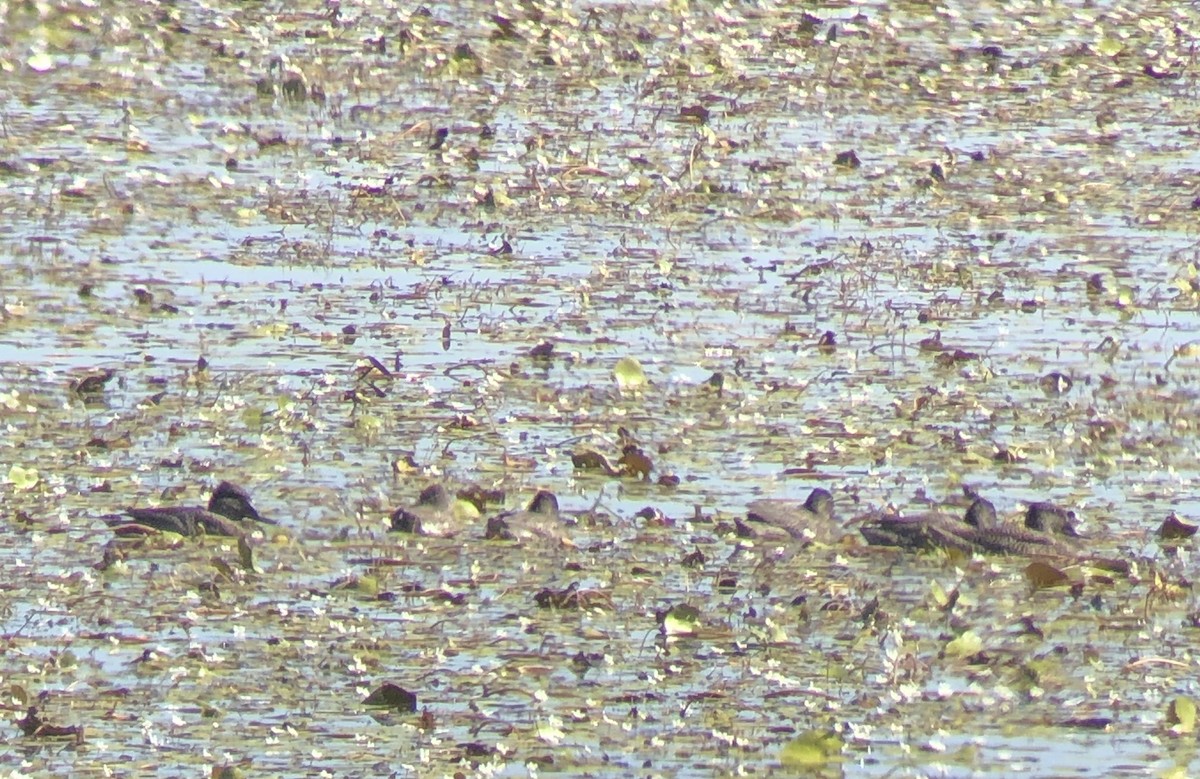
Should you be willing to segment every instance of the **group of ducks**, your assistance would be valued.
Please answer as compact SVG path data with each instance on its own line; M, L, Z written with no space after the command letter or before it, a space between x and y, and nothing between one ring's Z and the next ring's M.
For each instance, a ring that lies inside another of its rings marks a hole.
M997 554L1052 558L1088 563L1114 571L1129 571L1128 561L1099 557L1082 548L1074 513L1045 501L1028 505L1023 522L999 520L993 504L975 493L967 492L972 501L962 518L938 512L917 515L875 514L853 523L868 544L915 550L943 549L969 554ZM208 535L239 536L247 530L246 520L274 525L254 508L247 491L229 482L220 482L206 507L130 508L125 513L131 520L113 517L109 523L120 528L146 528L188 536ZM734 528L738 537L768 541L835 544L846 532L835 520L833 495L825 489L815 488L803 504L791 500L767 499L750 503L745 520L737 519ZM526 509L498 513L486 521L485 538L521 541L540 539L567 542L556 496L542 489L534 496ZM459 501L438 483L424 489L413 506L396 509L390 516L392 531L423 535L453 535L453 526L460 521Z
M107 517L108 524L123 534L136 534L151 531L168 532L190 537L205 535L218 536L241 536L252 527L246 520L272 525L278 523L262 516L255 508L247 490L224 480L214 490L206 508L195 506L168 506L125 509L124 515ZM503 512L488 519L484 538L521 541L535 537L563 539L558 503L553 493L541 489L534 497L526 509ZM421 535L451 535L447 526L455 520L457 501L441 484L434 484L422 491L415 505L395 510L390 517L392 531Z
M853 523L869 545L916 550L948 550L970 555L991 554L1054 558L1061 561L1085 563L1111 571L1129 572L1129 561L1099 556L1085 548L1073 512L1048 502L1034 502L1027 507L1022 521L999 519L992 503L971 490L964 490L971 501L962 518L938 511L909 516L889 513L874 513ZM737 522L738 535L769 538L785 534L792 539L834 543L844 534L844 529L833 519L833 497L827 490L816 488L801 507L787 500L759 500L749 505L746 522Z

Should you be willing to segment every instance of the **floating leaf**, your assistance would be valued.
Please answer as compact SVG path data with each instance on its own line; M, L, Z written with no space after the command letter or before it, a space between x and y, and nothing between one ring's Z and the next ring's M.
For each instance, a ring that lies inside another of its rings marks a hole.
M24 706L28 705L30 698L28 691L22 686L15 683L11 685L10 684L9 693L14 702Z
M672 607L661 618L662 631L667 635L695 635L700 619L700 611L695 607L683 604Z
M783 644L789 641L789 637L784 626L768 618L765 621L764 628L761 632L761 640L768 643L779 644Z
M358 577L355 583L355 589L364 594L372 596L378 595L380 590L380 586L378 578L374 576L365 574Z
M820 766L833 760L839 759L843 746L842 737L835 732L812 730L803 733L785 744L780 754L780 763L786 767L809 767Z
M940 367L952 367L960 363L967 362L979 359L979 353L970 352L960 349L955 349L952 351L944 351L938 354L935 358L935 364Z
M39 52L29 57L26 62L27 66L32 70L38 72L46 72L52 70L55 66L53 58L45 52Z
M1200 354L1200 343L1193 342L1191 343L1187 343L1176 347L1173 353L1173 357L1195 357Z
M20 392L14 389L8 392L0 392L0 406L8 410L16 410L21 404L19 400Z
M26 491L30 490L38 483L39 477L38 471L34 468L27 468L14 464L10 468L7 478L7 482L13 485L16 490L21 491Z
M212 766L210 773L210 779L243 779L245 774L241 769L236 766Z
M364 699L363 704L369 706L376 706L390 708L400 711L415 712L417 707L417 696L392 682L385 682Z
M937 608L943 609L949 604L950 599L942 586L935 580L930 582L930 595Z
M983 647L982 639L975 633L969 630L947 643L944 654L948 657L957 658L965 658L979 653Z
M1024 571L1026 579L1036 588L1040 589L1061 586L1069 582L1069 577L1061 570L1044 562L1036 561L1029 564Z
M459 497L455 499L451 506L451 512L453 517L457 520L463 521L479 519L482 516L478 506L471 500Z
M254 573L253 552L251 546L244 535L238 535L238 541L239 561L244 571Z
M561 720L555 716L546 721L539 720L535 726L535 734L537 738L551 745L557 745L561 743L565 737L565 733L561 727Z
M1181 696L1176 698L1168 705L1166 713L1166 721L1173 733L1178 734L1189 734L1195 731L1197 712L1195 702L1190 698Z
M280 321L277 322L259 325L253 329L253 334L258 337L275 338L281 338L288 334L291 330L290 324Z
M616 364L613 372L619 387L622 391L639 389L648 383L642 365L635 359L630 357L620 358Z
M1121 53L1125 47L1119 41L1112 38L1102 38L1096 45L1097 52L1105 56L1111 57Z
M380 417L373 415L365 414L358 417L355 421L355 425L356 429L368 435L373 435L379 432L383 426L383 421Z

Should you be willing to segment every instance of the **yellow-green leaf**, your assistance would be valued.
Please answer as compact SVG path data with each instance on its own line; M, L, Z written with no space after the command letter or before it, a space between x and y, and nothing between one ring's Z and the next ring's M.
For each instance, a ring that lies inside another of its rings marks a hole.
M358 417L355 421L355 425L356 429L363 433L370 434L377 433L382 427L383 421L379 416L365 414Z
M663 618L663 630L666 635L694 635L700 620L700 613L697 608L687 605L677 605L669 610Z
M645 374L641 365L636 359L629 357L619 359L614 368L614 375L621 391L638 389L644 386L647 382Z
M8 392L0 392L0 405L9 410L15 410L20 406L19 395L19 391L15 389Z
M39 52L29 57L26 62L27 66L32 70L39 72L45 72L51 70L56 66L53 58L45 52Z
M452 506L452 514L455 519L462 520L472 520L481 518L481 514L477 506L469 500L460 499L456 499Z
M16 490L21 491L26 491L30 490L38 483L39 477L38 471L33 468L27 468L14 464L10 468L7 478L8 482L13 485Z
M950 641L945 648L945 653L946 657L961 658L968 657L976 654L981 651L983 646L981 638L972 631L966 631L958 637Z
M841 737L835 732L813 730L802 733L783 746L780 755L780 763L786 767L812 767L822 765L832 760L839 759L843 744Z
M280 338L288 334L292 327L286 322L279 321L276 322L259 325L252 330L257 337Z
M564 739L566 734L560 726L560 723L556 717L546 721L538 721L535 726L535 734L537 738L551 745L559 745Z
M935 605L938 609L943 609L949 604L949 597L945 591L936 580L930 582L930 594Z
M1190 698L1181 696L1174 699L1168 706L1166 714L1166 721L1173 733L1180 734L1189 734L1195 731L1197 712L1195 702Z

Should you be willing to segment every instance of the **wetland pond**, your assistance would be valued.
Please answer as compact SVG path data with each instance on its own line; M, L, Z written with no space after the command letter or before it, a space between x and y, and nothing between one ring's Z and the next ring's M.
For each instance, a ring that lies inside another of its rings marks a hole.
M1197 399L1200 392L1200 89L1195 51L1200 11L1187 3L386 3L58 3L0 3L0 568L0 689L5 690L0 776L232 777L529 776L1188 776L1197 772L1195 541L1160 541L1163 518L1200 519ZM1091 547L1131 563L1128 574L1031 568L1027 559L868 547L854 523L873 510L961 512L964 484L991 499L1005 516L1042 499L1073 509ZM115 535L105 519L129 507L200 503L225 478L244 486L271 520L247 538ZM815 486L830 490L845 539L809 545L743 538L734 523L757 498L803 499ZM433 482L482 488L483 514L428 535L389 532L389 513ZM538 488L552 489L569 518L549 537L485 540L485 516L525 504Z

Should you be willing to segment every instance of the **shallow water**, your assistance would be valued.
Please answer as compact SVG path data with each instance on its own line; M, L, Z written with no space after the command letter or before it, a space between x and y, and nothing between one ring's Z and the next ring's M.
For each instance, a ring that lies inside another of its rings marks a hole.
M102 3L95 8L15 7L5 10L0 187L0 512L8 528L0 611L13 722L35 703L49 722L86 728L82 745L10 734L2 754L25 775L166 775L240 764L244 775L787 774L782 747L802 732L836 728L843 754L814 770L835 775L1184 775L1195 770L1194 736L1169 733L1163 716L1175 696L1194 696L1192 551L1168 554L1151 532L1169 511L1196 517L1197 290L1194 9L1119 5L875 6L804 11L787 5L456 6L398 10L381 3L133 8ZM1138 561L1130 580L1087 579L1081 594L1029 588L1021 561L896 554L848 542L830 549L749 548L720 526L758 496L802 498L817 484L832 490L842 520L891 503L910 512L956 496L966 482L1013 515L1025 501L1050 499L1074 508L1104 553ZM481 521L444 540L388 535L386 514L434 479L504 488L509 508L549 486L571 512L601 512L568 528L575 547L484 543ZM242 482L281 531L253 540L255 573L241 568L235 543L158 539L126 544L124 563L96 571L110 533L101 519L131 504L202 501L220 478ZM676 487L575 471L570 453L586 445L617 459L624 426ZM365 709L361 699L386 680L412 690L430 717ZM539 610L533 595L573 584L602 593L594 609ZM684 602L701 610L698 636L666 640L655 614ZM651 386L621 393L611 372L621 357L638 359ZM79 397L68 383L102 367L117 373L101 395ZM982 637L983 655L956 660L943 649L966 630ZM1061 395L1042 379L1055 371L1073 382ZM557 346L548 362L528 356L544 340ZM959 587L960 601L945 609L937 592ZM704 124L680 115L697 105L710 111ZM392 373L360 374L370 356ZM861 167L833 164L853 148ZM11 466L38 470L30 487Z

